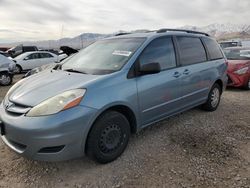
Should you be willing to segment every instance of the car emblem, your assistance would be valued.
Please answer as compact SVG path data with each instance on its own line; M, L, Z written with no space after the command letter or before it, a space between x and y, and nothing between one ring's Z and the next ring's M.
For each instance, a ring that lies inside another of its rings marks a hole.
M14 104L10 102L6 102L8 103L5 105L6 110L7 110L13 106Z

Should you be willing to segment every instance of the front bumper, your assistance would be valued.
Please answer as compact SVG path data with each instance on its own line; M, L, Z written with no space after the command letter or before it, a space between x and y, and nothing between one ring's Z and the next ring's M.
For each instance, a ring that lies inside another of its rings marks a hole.
M24 115L17 115L11 114L4 109L2 103L0 106L0 120L2 123L4 128L1 137L4 143L17 153L21 155L34 160L53 161L61 161L80 157L84 155L85 145L87 135L95 117L97 111L92 108L81 106L76 107L51 116L35 117L27 117Z
M248 84L249 78L250 80L250 76L249 72L248 74L239 75L234 73L229 73L228 71L228 76L229 80L227 84L227 86L238 87L243 87Z

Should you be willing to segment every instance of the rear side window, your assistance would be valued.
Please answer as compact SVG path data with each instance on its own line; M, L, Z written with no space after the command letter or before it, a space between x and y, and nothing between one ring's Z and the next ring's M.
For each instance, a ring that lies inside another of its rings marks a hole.
M165 37L167 38L159 38L152 41L146 48L142 53L139 59L140 64L143 65L150 63L159 63L161 67L161 70L164 70L175 67L176 65L175 51L174 48L172 40L170 37Z
M34 53L29 55L25 58L27 60L36 59L40 58L38 53Z
M210 56L210 60L222 59L223 58L223 54L222 53L219 46L215 40L208 38L203 38L203 40L208 50L209 56Z
M40 53L40 57L43 58L52 58L53 56L51 54L47 53Z
M180 60L181 65L187 65L204 62L207 61L206 52L202 43L200 39L199 38L191 37L177 37L177 41L179 46Z

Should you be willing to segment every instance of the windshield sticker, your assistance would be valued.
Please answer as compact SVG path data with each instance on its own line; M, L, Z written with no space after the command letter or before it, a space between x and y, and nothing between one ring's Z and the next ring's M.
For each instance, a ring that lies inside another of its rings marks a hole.
M131 55L132 52L128 51L115 50L112 54L114 55L125 56L127 57Z

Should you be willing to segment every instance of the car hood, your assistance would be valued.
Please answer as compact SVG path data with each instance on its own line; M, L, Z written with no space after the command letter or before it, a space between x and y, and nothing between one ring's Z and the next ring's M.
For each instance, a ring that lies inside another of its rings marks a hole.
M104 76L96 75L91 75L76 73L71 73L63 71L54 71L56 70L50 71L48 70L34 75L27 78L19 82L13 86L13 91L10 92L9 100L18 104L29 106L33 107L45 100L52 97L72 89L83 88L88 84Z
M233 72L242 68L248 65L250 66L250 61L248 60L228 60L228 72Z

